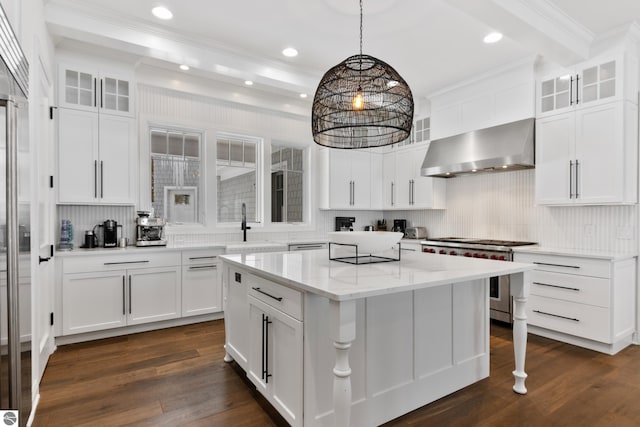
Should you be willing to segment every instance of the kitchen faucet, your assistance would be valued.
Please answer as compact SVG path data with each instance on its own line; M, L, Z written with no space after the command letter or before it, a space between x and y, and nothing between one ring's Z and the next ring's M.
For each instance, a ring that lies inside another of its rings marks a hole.
M243 241L246 242L247 240L247 229L248 229L252 228L246 225L246 205L243 201L242 206L242 215L241 228L243 232Z

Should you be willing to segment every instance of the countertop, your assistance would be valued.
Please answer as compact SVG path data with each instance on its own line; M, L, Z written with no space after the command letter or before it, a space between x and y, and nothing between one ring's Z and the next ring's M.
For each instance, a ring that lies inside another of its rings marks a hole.
M566 249L538 246L524 246L513 248L514 253L525 253L545 255L568 256L573 256L586 258L605 259L615 261L620 261L636 257L638 253L620 253L605 251L596 251L580 250Z
M330 261L326 250L309 251L226 255L220 256L224 261L243 267L261 277L335 300L350 300L418 289L463 281L522 272L534 269L533 264L485 260L462 257L445 257L435 254L403 252L401 261L372 264L353 265L337 261Z
M298 244L327 243L327 239L299 238L301 239L269 240L265 240L242 242L234 242L194 245L155 246L139 247L133 245L122 248L118 247L112 248L107 248L99 247L90 249L77 247L70 251L66 251L56 250L55 255L60 257L98 255L126 254L163 251L180 251L187 250L220 249L227 252L236 251L246 253L253 251L268 250L276 250L287 251L289 245Z

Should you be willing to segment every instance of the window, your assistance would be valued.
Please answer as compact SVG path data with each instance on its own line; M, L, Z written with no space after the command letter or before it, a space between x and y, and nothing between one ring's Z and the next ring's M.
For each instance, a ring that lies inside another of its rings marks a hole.
M155 215L164 217L169 223L178 224L185 224L202 223L204 218L200 208L203 204L201 174L202 167L201 156L201 146L202 133L195 131L190 131L170 128L150 127L151 153L151 200Z
M271 221L275 223L296 223L303 222L304 190L304 172L303 168L304 150L274 143L271 148Z
M216 143L217 157L216 155L217 170L216 174L217 182L217 219L219 223L240 222L242 218L242 205L246 204L246 211L247 221L254 222L260 222L260 203L258 159L262 141L258 138L227 134L219 134Z

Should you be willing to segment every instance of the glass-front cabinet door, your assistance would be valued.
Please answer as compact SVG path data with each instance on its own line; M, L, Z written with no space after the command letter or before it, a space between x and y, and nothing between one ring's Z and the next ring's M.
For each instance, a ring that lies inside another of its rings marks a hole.
M97 73L82 71L75 68L60 66L60 79L59 88L60 86L59 98L60 106L70 108L94 111L97 111L96 87L97 81Z
M546 77L539 82L538 94L538 116L561 113L569 110L573 108L575 93L575 88L574 84L576 77L569 69Z
M579 81L579 86L580 102L584 104L591 104L598 101L608 102L616 99L620 94L620 90L619 85L621 80L617 70L617 61L614 59L604 62L599 62L583 67L581 71L581 78Z

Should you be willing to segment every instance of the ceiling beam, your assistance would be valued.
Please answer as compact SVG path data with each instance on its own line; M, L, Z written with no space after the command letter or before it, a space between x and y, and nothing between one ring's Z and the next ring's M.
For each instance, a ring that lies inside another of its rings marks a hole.
M507 37L518 42L547 59L563 66L569 66L589 58L591 46L594 40L594 34L567 15L547 0L446 0L448 3L502 33Z

